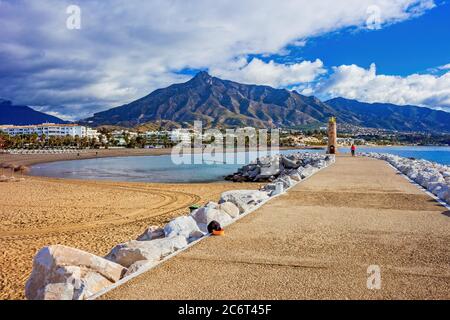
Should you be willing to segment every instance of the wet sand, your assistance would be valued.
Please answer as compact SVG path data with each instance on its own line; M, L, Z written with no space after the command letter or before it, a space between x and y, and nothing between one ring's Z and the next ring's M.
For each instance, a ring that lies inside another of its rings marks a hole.
M137 277L101 297L103 299L185 299L190 300L215 299L450 299L450 212L429 196L401 176L384 162L366 158L354 158L342 156L337 158L336 164L325 169L226 229L225 237L211 237L155 268ZM367 288L368 270L369 265L379 265L381 272L381 290L371 290Z
M218 200L223 191L240 188L259 188L260 184L207 183L199 184L163 184L69 180L34 177L25 177L25 181L17 182L0 183L0 299L24 299L24 283L31 272L33 255L44 246L54 244L61 244L79 248L98 255L106 255L116 244L136 238L150 225L163 225L176 216L187 214L189 206ZM0 161L28 165L42 162L68 160L72 157L79 158L75 155L47 155L43 156L19 155L0 155ZM171 150L153 149L155 150L107 150L99 152L99 156L147 155L164 154ZM81 155L82 158L95 157L95 151Z

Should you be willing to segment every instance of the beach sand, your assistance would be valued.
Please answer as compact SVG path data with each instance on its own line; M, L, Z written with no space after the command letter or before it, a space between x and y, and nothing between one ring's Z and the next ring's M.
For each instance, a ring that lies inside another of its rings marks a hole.
M69 180L34 177L26 177L25 181L19 182L0 183L0 299L23 299L25 283L32 269L32 260L36 252L46 245L61 244L81 249L99 255L106 255L116 244L137 238L149 225L163 225L176 216L187 214L189 206L193 204L203 204L209 201L218 201L222 192L233 189L258 189L260 184L207 183L201 184L163 184ZM62 160L67 160L71 157L77 158L77 154L71 155L20 156L0 155L0 162L6 162L29 165L35 163ZM102 156L137 155L165 154L168 150L149 150L125 152L117 150L98 153ZM95 157L95 152L81 155L83 158Z

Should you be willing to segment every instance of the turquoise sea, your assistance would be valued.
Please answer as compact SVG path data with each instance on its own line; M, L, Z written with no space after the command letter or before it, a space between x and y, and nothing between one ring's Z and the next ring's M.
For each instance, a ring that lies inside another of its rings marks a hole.
M242 162L248 163L259 155L255 152L248 153L227 154L225 159L222 154L221 161L215 161L209 160L202 164L174 164L170 155L156 156L104 158L56 162L36 165L31 168L31 175L62 178L104 180L123 181L179 183L223 181L223 177L234 172L243 165ZM371 152L390 153L405 157L419 158L450 165L450 147L359 147L356 152ZM239 164L223 164L225 160L234 162L229 158L246 156ZM325 152L314 150L285 150L280 152L286 154L294 152ZM340 152L344 153L349 152L349 148L340 148Z
M389 153L408 158L423 159L447 165L450 165L450 147L433 147L411 146L404 146L400 147L358 147L356 152L368 152ZM341 148L341 152L350 152L348 148Z

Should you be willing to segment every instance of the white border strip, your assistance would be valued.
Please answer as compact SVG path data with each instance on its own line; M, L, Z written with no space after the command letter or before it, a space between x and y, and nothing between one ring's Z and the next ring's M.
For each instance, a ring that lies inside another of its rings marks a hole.
M402 176L412 184L416 186L419 189L431 197L435 200L440 204L449 210L450 210L450 204L448 204L444 201L435 195L419 184L410 178L395 167L391 164L385 160L381 160L385 162ZM379 160L381 159L376 159Z
M201 241L206 239L212 236L212 234L206 234L206 235L190 243L182 249L178 250L159 261L155 264L151 264L147 266L142 267L137 271L126 277L105 288L93 295L89 296L86 300L94 300L128 282L129 281L158 266L181 253L190 248ZM262 202L258 204L248 211L240 215L235 219L233 219L231 223L225 226L233 224L243 218L257 210L270 201L282 195L286 194L289 190L312 177L321 171L334 165L336 160L329 165L318 170L311 175L299 181L293 185L286 189L281 193L268 198L267 200Z

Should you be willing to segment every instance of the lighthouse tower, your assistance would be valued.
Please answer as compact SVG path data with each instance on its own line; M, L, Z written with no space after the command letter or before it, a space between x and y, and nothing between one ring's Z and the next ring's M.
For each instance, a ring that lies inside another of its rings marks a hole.
M337 154L337 126L336 119L335 117L331 117L328 123L328 142L327 153L330 154Z

